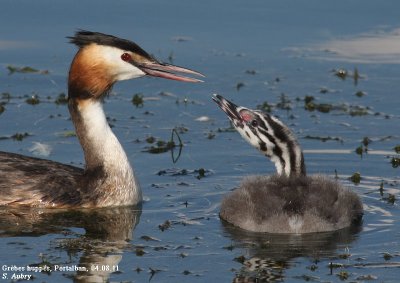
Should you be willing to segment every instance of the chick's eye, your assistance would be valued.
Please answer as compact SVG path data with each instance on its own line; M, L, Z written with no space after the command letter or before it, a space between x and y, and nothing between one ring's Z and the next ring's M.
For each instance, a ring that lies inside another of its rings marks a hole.
M124 61L130 61L131 59L131 55L127 53L123 53L121 56L121 59Z
M252 119L251 124L253 127L257 127L258 125L258 121L257 120L253 120Z

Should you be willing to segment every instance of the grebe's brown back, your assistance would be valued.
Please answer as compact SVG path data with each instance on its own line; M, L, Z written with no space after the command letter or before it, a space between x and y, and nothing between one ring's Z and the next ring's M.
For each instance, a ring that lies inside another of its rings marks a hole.
M140 187L135 177L134 172L121 145L109 126L103 111L102 101L115 82L122 80L135 79L146 75L187 82L201 82L197 79L184 76L177 73L183 73L202 76L200 73L180 67L159 62L133 42L110 35L87 31L78 31L69 41L79 47L70 67L68 83L68 106L77 135L84 152L85 160L85 168L81 169L51 161L24 156L12 153L0 152L0 205L20 205L46 207L100 207L134 205L140 203L142 199Z
M236 105L219 95L214 95L213 99L228 116L233 125L243 138L274 162L278 174L274 176L257 176L247 177L238 188L222 200L220 217L230 223L243 229L258 232L283 233L304 233L330 231L338 230L360 222L363 214L362 203L356 194L341 186L339 182L332 180L325 176L320 175L306 176L306 170L302 151L296 137L287 126L275 117L261 112Z

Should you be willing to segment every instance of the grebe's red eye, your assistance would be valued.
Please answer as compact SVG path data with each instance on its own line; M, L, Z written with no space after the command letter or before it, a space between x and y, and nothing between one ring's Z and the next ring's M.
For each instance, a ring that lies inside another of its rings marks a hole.
M130 61L131 59L131 55L127 53L123 53L121 56L121 59L124 61Z

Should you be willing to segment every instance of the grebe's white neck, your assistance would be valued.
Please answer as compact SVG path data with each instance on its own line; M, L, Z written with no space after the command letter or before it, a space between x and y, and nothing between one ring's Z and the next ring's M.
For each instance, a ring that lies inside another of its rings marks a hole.
M121 145L109 126L104 113L102 102L96 99L91 99L81 100L69 99L69 108L76 132L84 152L85 160L85 184L92 190L100 194L104 194L104 198L98 206L125 205L136 204L141 198L141 193L140 188L135 178L133 170Z

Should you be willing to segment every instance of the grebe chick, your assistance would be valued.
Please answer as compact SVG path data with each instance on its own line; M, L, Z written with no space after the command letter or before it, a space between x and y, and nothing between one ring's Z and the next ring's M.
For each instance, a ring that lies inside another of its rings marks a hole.
M176 66L159 62L133 42L102 33L86 31L78 31L73 37L69 37L71 43L80 47L71 64L68 81L68 106L77 136L84 151L85 163L84 169L74 167L47 160L24 156L12 153L0 152L0 205L18 205L48 207L101 207L134 205L140 203L142 199L140 187L135 177L134 172L121 145L108 124L103 109L102 101L110 91L114 83L118 81L138 78L146 75L187 82L200 82L200 80L176 74L183 73L202 76L200 73Z
M338 182L321 175L307 176L302 151L294 135L287 126L275 117L261 112L236 105L219 95L214 95L213 99L228 116L236 130L240 133L243 138L274 162L277 170L277 175L271 176L254 176L245 178L239 188L235 190L223 199L221 206L220 217L233 225L249 231L276 233L305 233L331 231L338 230L360 222L363 214L362 203L356 194L341 186Z

